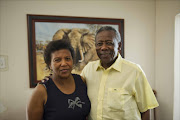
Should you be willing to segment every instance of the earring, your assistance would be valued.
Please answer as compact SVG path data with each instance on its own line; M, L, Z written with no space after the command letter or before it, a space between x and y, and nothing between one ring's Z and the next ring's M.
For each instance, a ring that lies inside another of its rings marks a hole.
M51 68L49 69L50 71L49 75L51 76L53 74L53 70Z

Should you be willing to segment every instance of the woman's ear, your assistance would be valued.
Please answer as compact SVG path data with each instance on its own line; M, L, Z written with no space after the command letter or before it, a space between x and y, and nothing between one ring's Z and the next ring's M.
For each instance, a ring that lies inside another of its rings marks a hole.
M48 65L50 70L52 70L51 64Z
M53 70L51 66L49 65L50 74L54 73L53 72Z

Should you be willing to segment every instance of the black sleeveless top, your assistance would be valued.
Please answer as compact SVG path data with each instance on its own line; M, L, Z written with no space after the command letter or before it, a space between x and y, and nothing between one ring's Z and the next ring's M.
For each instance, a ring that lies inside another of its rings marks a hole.
M87 95L87 88L85 84L82 80L80 76L75 74L72 74L75 81L75 91L71 94L65 94L58 89L54 83L52 79L49 80L41 84L44 84L47 90L47 101L45 105L44 106L44 110L43 119L46 120L86 120L86 118L88 115L90 111L91 106L90 101Z

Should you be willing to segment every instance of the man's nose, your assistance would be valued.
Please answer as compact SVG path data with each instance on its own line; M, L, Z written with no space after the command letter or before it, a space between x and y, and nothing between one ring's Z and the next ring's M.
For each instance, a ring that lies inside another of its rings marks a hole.
M101 47L102 50L106 50L108 47L106 43L104 42Z

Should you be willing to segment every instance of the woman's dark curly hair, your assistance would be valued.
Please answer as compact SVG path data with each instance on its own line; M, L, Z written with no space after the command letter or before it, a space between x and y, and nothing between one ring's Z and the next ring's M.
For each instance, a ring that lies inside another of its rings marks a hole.
M63 49L66 49L70 51L71 53L72 58L74 58L74 50L69 41L65 39L60 39L62 40L57 40L49 42L48 45L47 45L45 50L44 51L44 60L47 66L47 68L51 69L49 67L49 66L51 62L51 54L56 51Z

